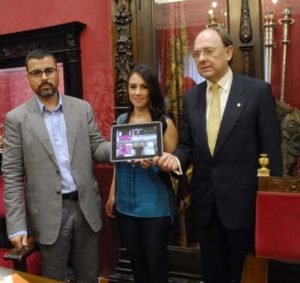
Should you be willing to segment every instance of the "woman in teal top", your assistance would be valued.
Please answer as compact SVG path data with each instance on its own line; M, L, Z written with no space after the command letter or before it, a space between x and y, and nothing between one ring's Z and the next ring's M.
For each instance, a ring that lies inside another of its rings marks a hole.
M132 266L134 277L136 283L168 283L167 254L167 245L171 224L171 219L174 213L172 190L171 183L168 174L159 170L156 166L152 166L152 160L136 160L133 162L118 162L115 167L114 175L108 200L106 206L106 211L109 217L113 217L117 216L121 236L127 249ZM149 67L142 65L137 65L129 75L128 84L129 108L128 112L119 116L118 123L123 124L128 123L132 124L137 123L142 123L154 121L160 121L163 126L163 137L164 151L171 152L175 149L178 141L177 131L172 121L167 115L165 108L164 99L161 92L158 80Z

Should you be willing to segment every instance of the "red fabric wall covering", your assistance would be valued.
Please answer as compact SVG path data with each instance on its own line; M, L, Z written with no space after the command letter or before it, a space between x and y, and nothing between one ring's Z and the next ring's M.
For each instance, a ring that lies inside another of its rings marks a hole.
M5 118L5 114L10 110L20 105L25 101L31 98L32 94L32 91L29 85L25 75L26 74L25 67L19 67L17 68L0 70L0 94L1 98L0 109L0 124L4 122ZM60 81L63 82L63 71L62 64L58 64L58 69L60 70L59 75ZM59 87L59 91L64 94L64 84L60 83Z
M112 23L111 0L66 0L62 1L58 0L54 0L50 2L42 2L38 0L29 0L25 1L13 0L8 1L0 1L0 9L1 13L0 22L0 34L10 33L55 25L73 21L79 21L88 25L81 35L83 91L84 99L91 103L95 112L96 120L105 136L109 139L111 122L114 121L114 92L113 71L112 38ZM3 95L1 92L1 101Z

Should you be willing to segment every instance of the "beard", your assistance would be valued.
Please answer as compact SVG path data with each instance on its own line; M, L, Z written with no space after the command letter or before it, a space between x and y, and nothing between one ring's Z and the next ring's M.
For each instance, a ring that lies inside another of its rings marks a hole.
M54 85L48 82L47 83L43 83L39 86L37 92L35 93L39 96L46 98L46 97L50 97L57 93L57 87L54 87Z

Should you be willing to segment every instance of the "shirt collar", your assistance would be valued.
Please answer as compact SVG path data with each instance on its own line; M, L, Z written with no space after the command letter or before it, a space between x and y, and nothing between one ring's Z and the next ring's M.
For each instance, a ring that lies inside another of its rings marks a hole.
M230 67L229 66L228 70L224 76L217 82L221 88L227 91L228 92L232 82L233 78L233 73ZM213 83L211 81L207 81L207 89L209 89Z
M35 96L40 110L42 114L44 111L48 111L49 112L46 106L39 98L35 93ZM61 95L59 93L58 95L59 101L57 107L52 111L56 111L60 110L63 111L63 107Z

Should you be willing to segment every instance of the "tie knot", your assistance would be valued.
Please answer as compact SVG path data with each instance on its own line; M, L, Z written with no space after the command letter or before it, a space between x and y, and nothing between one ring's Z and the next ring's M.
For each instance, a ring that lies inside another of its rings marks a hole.
M213 94L217 94L220 88L220 85L216 83L214 84L212 84L210 88Z

